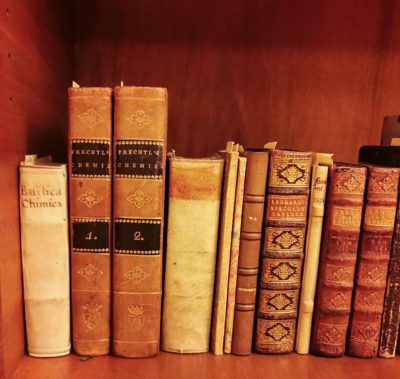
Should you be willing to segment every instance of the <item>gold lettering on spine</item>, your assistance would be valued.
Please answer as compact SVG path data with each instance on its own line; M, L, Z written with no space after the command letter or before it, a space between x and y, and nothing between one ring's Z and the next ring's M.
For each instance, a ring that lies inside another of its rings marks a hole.
M308 196L306 195L291 195L287 196L281 195L268 195L267 216L267 220L283 220L287 222L294 221L302 221L306 219L307 212Z
M333 210L332 222L332 226L346 227L350 227L359 228L360 224L361 224L362 210L360 207L342 206L336 206Z
M393 228L394 222L396 212L396 208L394 207L367 206L365 212L364 222L364 226L373 226Z

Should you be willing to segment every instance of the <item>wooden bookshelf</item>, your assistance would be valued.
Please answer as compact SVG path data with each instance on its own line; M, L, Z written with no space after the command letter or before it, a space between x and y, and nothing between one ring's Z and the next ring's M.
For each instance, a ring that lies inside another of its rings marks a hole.
M400 3L395 0L320 1L270 0L261 1L147 0L64 0L56 1L0 0L0 76L2 87L0 98L0 156L1 160L0 205L0 378L38 378L131 377L136 373L143 377L263 377L284 376L345 378L394 376L400 368L400 357L392 360L328 359L293 354L281 356L216 357L209 354L186 356L162 353L158 358L146 360L129 360L105 357L82 362L75 356L53 359L33 359L25 355L20 249L17 166L26 153L52 154L57 160L66 161L67 88L74 79L82 85L116 85L122 80L128 85L166 86L169 93L169 122L168 145L181 155L207 156L224 147L228 138L249 146L261 146L265 141L279 140L279 147L334 152L337 160L355 161L359 145L379 143L383 116L400 114Z
M222 378L239 379L274 379L291 378L336 379L343 378L360 379L391 378L398 377L400 358L388 360L378 359L367 360L347 357L335 359L318 357L310 355L302 356L296 354L280 355L275 356L255 354L245 357L238 357L229 355L217 356L210 353L201 354L183 355L162 352L158 357L143 359L129 359L106 356L93 358L87 361L81 361L79 357L72 355L63 358L39 359L24 356L12 379L24 379L28 378L43 379L77 379L86 378L107 379L111 378L126 379L130 378L197 379Z

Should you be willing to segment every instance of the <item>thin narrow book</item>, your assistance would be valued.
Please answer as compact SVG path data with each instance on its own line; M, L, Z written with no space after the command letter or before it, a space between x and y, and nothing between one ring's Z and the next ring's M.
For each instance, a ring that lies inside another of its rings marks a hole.
M231 353L232 338L235 304L237 279L239 250L240 242L240 234L242 219L245 177L246 171L247 158L243 156L239 156L235 199L234 212L230 258L229 271L228 288L225 326L224 347L224 353Z
M68 130L69 148L68 154L69 160L70 228L71 258L72 322L73 348L77 354L91 356L108 354L110 350L111 278L111 196L112 122L112 88L88 87L79 87L75 86L68 89L69 101L69 126Z
M302 280L296 338L296 352L300 354L308 354L309 350L314 302L317 278L323 222L329 167L333 164L332 159L332 154L313 153L312 180L308 216L308 222Z
M251 355L252 347L255 309L259 260L262 234L264 207L270 149L246 149L245 154L247 161L246 175L244 191L244 197L240 238L235 305L231 352L236 355Z
M161 310L163 231L164 217L164 200L167 118L167 92L165 88L143 87L116 87L114 94L114 149L113 248L113 353L119 356L130 357L147 357L156 355L159 350Z
M367 172L364 166L337 163L331 167L329 177L328 194L324 225L320 264L315 304L311 343L311 351L316 354L327 356L340 356L344 354L346 345L346 338L351 307L352 293L354 282L354 277L364 200L364 195Z
M399 174L399 169L375 166L369 165L367 187L359 256L354 293L354 298L349 329L348 353L353 356L369 358L376 357L378 353L382 317L387 277L388 265L390 257L392 239L397 206Z
M24 303L28 354L35 357L54 357L69 354L71 346L70 331L70 296L69 263L68 209L67 200L67 169L66 164L53 163L47 158L38 159L34 156L26 156L24 161L20 163L20 208L22 264L24 291Z
M262 266L260 272L260 280L255 339L255 351L262 353L285 353L293 351L295 338L297 311L305 240L312 157L311 153L285 150L275 150L271 153L267 200L266 203L264 240L262 252Z
M224 163L224 159L193 159L171 156L169 160L169 206L167 236L167 245L162 323L162 350L179 353L197 353L209 351L210 335L218 237L218 231Z
M211 349L214 354L219 355L223 355L223 349L225 329L228 288L229 270L231 250L233 220L235 196L237 179L238 160L239 156L238 150L238 146L232 142L228 142L225 151L221 152L225 160L225 164L221 205L220 223L219 230L219 241L215 282L214 302L211 332Z

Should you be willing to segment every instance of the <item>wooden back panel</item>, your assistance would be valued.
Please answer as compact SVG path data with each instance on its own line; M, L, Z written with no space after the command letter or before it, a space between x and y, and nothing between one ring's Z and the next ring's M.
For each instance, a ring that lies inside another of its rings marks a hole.
M121 79L128 85L166 86L169 92L169 147L177 149L178 154L197 156L211 154L224 146L226 140L232 139L250 146L259 146L267 140L279 140L278 147L333 152L339 160L355 161L360 144L378 143L384 116L400 108L400 97L394 94L400 90L399 75L400 67L397 63L398 32L395 27L400 12L395 1L370 0L325 2L314 0L300 3L292 0L278 1L270 0L257 2L220 0L210 4L204 1L165 0L97 2L89 1L75 1L75 15L78 42L76 46L77 80L84 85L117 85Z
M42 0L33 2L26 0L15 0L2 3L0 17L0 42L2 49L2 57L0 61L0 80L1 84L0 109L0 159L1 163L0 168L0 264L1 296L2 339L0 336L0 374L3 369L3 377L9 378L24 354L24 332L19 229L18 185L18 164L26 154L38 153L43 155L52 154L58 159L66 160L66 124L67 118L66 89L72 78L72 51L65 47L73 45L65 32L68 28L66 10L53 8L48 1Z

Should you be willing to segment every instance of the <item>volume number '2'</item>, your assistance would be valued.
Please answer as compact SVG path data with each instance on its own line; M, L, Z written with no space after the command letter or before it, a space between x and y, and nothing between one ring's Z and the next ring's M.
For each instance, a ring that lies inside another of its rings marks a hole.
M134 234L134 240L137 241L142 241L145 239L142 236L140 231L136 231Z

